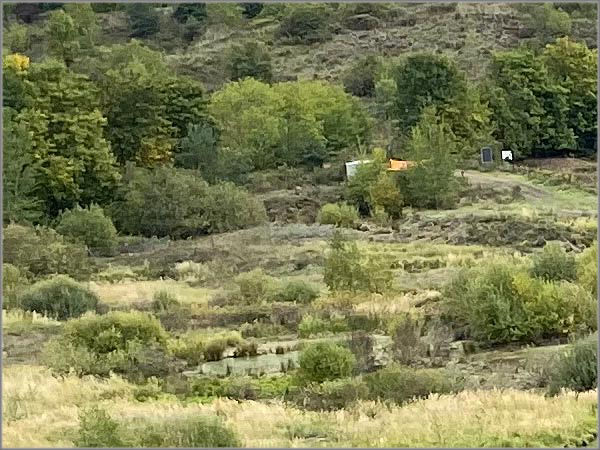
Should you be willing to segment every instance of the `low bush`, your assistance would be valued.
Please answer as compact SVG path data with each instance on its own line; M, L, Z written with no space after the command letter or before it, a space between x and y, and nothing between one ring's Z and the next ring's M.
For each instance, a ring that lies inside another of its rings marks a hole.
M160 290L155 292L153 296L153 300L151 304L151 308L155 313L159 313L170 310L175 309L181 306L180 302L177 299L174 295L165 290Z
M77 279L86 277L93 269L92 261L88 257L87 250L82 244L69 242L61 235L51 229L43 227L29 227L11 224L3 228L3 263L12 264L20 269L25 275L30 274L36 277L41 277L60 273L65 274Z
M105 215L103 209L95 204L87 208L78 207L74 209L63 212L60 217L56 228L57 232L87 246L93 254L100 256L114 256L117 252L117 232L110 218Z
M23 309L29 311L34 311L55 319L62 320L79 317L86 312L96 310L99 299L97 295L79 283L66 276L60 275L51 279L38 282L33 285L24 292L20 297L20 304Z
M409 367L393 365L364 376L364 380L369 390L369 397L374 400L387 401L401 405L418 398L427 398L431 393L441 394L453 392L461 387L452 384L452 378L445 370L435 369L414 369Z
M579 392L597 388L598 382L597 372L598 364L598 334L594 334L578 341L556 360L552 364L549 371L550 375L549 390L549 395L555 395L559 393L561 389L565 389Z
M577 263L577 282L592 294L594 298L597 298L598 274L598 263L597 242L594 242L591 247L587 248L579 257Z
M234 283L238 286L240 294L245 301L250 302L260 302L264 300L270 300L277 287L277 280L269 275L265 274L261 268L240 274L234 279Z
M353 228L359 218L357 209L345 203L340 204L326 204L322 206L317 217L317 221L322 224L331 224L340 227Z
M301 280L299 281L290 281L284 284L283 287L278 290L276 297L279 301L288 302L294 302L306 304L310 303L319 296L319 291L318 287Z
M252 337L257 338L279 336L287 333L289 331L283 326L269 323L261 322L255 322L251 323L246 323L242 324L239 328L241 335L245 338Z
M15 308L21 308L19 297L20 294L28 282L27 278L22 274L18 267L11 264L5 263L2 267L2 303L3 309L9 310Z
M550 281L558 281L562 280L571 281L575 280L577 275L577 266L574 256L567 254L560 244L555 242L551 242L546 244L541 252L536 253L532 259L532 265L531 272L532 276L544 279Z
M119 434L119 423L110 417L107 412L97 406L82 410L79 416L79 427L76 439L74 441L75 447L92 448L117 448L126 446Z
M241 44L234 44L228 49L226 57L227 63L227 71L231 80L236 81L243 78L250 77L265 82L271 82L273 77L273 70L270 53L267 47L260 42L255 41L252 41Z
M349 242L337 233L330 243L330 251L326 258L323 274L326 285L333 291L347 290L352 291L366 291L378 293L382 293L390 288L392 283L392 273L388 264L383 260L377 257L367 256L362 253L355 242Z
M525 269L514 264L498 262L483 268L462 271L446 289L446 312L453 322L465 325L470 336L479 341L495 344L519 341L524 342L563 336L586 330L596 331L596 301L586 290L575 284L564 282L553 282L527 276Z
M345 90L351 94L358 97L372 97L375 92L375 84L380 68L380 64L376 57L370 55L354 63L343 75L342 80Z
M334 379L347 377L351 375L356 361L354 356L350 350L339 345L329 342L318 343L312 344L303 349L299 358L299 375L305 382L321 382Z
M334 333L348 331L349 327L344 318L322 319L312 315L306 314L298 325L298 336L301 338L306 338L328 332Z
M281 20L280 25L276 33L276 37L283 38L292 43L301 44L310 44L324 41L331 38L331 33L328 27L328 19L330 10L328 5L301 4L299 5L287 5L286 12Z
M305 409L316 411L331 411L343 409L355 402L362 399L367 399L369 391L365 383L359 378L344 378L328 381L318 384L314 383L302 388L296 397L296 402Z
M190 261L184 261L176 264L174 270L178 280L187 282L191 284L205 284L215 276L207 264Z

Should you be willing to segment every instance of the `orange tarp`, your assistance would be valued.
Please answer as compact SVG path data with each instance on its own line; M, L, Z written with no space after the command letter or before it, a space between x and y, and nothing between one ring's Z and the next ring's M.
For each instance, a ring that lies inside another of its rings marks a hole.
M389 170L397 171L401 170L405 170L412 166L414 163L411 161L396 160L390 159L389 162Z

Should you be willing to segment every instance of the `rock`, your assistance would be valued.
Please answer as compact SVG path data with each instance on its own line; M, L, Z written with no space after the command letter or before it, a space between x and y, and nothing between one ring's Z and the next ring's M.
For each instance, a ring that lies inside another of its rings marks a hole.
M359 230L365 232L369 231L369 227L368 224L364 223L363 223L359 226Z

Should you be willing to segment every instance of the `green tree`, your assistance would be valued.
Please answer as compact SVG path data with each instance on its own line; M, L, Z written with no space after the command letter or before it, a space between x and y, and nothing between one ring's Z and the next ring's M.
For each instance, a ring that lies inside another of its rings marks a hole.
M543 53L542 57L552 80L568 91L567 99L569 109L568 114L568 125L574 132L579 147L589 148L596 137L597 131L597 106L596 102L597 92L597 65L598 53L597 49L589 50L584 43L579 43L567 38L560 38L553 44L547 45Z
M3 34L4 44L11 53L26 53L29 51L31 43L29 32L29 28L23 24L15 22L11 22L6 27Z
M73 20L75 25L79 46L82 50L89 51L93 50L94 46L96 45L100 29L95 11L93 9L91 4L81 3L66 3L64 6L64 10Z
M380 70L380 64L377 58L373 54L356 61L343 75L343 84L346 91L351 94L360 97L372 97L375 93L375 85L379 70Z
M448 57L431 54L423 53L406 57L394 70L394 77L396 84L396 91L394 112L401 132L405 133L419 121L423 108L432 105L437 106L451 103L455 97L465 93L467 85L464 75Z
M527 156L535 149L555 149L572 148L575 144L575 135L569 124L568 90L552 79L542 59L527 50L513 50L515 51L497 53L493 55L491 79L493 84L487 95L494 117L496 131L495 136L505 148L513 150L517 156Z
M69 72L63 63L51 60L40 64L32 64L27 72L26 95L30 100L31 107L24 108L15 118L16 123L25 127L31 138L31 153L39 168L36 172L36 196L44 202L46 213L54 217L59 211L70 208L77 204L87 205L93 202L104 204L111 198L119 176L109 144L103 136L106 120L100 111L99 92L86 76Z
M219 166L219 154L218 141L214 127L203 124L189 124L187 136L181 140L177 154L175 156L175 164L181 167L198 170L206 180L213 182L218 174Z
M154 35L160 31L160 19L154 4L150 3L128 3L126 6L126 12L127 12L131 29L130 37L140 37L145 38Z
M252 41L241 44L233 44L228 50L226 55L227 69L230 79L235 81L243 78L250 77L266 82L271 82L273 75L271 57L268 48L260 42L256 41Z
M67 66L71 65L80 49L80 44L78 40L77 26L74 19L62 9L51 12L48 21L48 44L51 55L64 61Z
M287 40L292 43L299 44L310 44L324 41L331 38L331 33L329 29L329 19L331 10L329 6L324 4L290 4L286 6L285 12L279 27L276 32L276 36Z
M401 180L405 201L412 206L423 208L447 208L453 206L456 200L457 185L454 175L455 167L455 161L454 157L456 137L445 123L439 123L436 117L436 111L432 106L424 111L419 123L411 131L406 150L407 158L415 162L414 167L402 173Z

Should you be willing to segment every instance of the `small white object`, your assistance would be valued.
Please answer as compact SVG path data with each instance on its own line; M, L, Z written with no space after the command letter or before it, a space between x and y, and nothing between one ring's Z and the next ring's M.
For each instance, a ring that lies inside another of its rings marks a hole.
M353 161L345 163L346 172L346 176L348 179L352 177L355 173L357 169L358 166L366 163L370 163L372 161L370 160L355 160L357 161Z
M511 161L513 160L513 152L509 150L502 150L501 155L503 161L506 161L507 159Z

